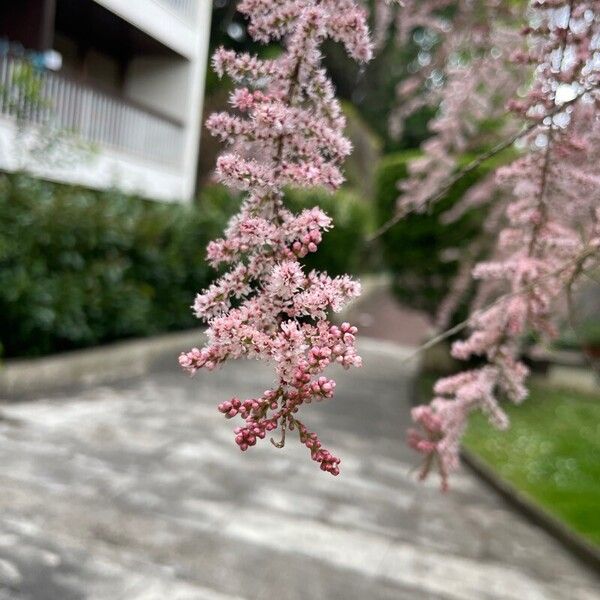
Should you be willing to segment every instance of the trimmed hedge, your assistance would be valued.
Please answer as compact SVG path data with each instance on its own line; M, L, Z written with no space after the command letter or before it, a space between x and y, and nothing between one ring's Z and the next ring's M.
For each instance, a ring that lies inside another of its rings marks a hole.
M456 222L449 225L440 224L440 215L456 204L470 187L508 160L513 154L506 153L484 163L455 184L444 198L439 201L426 214L410 214L380 237L384 263L393 274L394 290L399 299L407 305L434 314L448 291L451 283L457 272L458 263L454 261L449 262L441 259L445 250L465 249L481 229L486 209L471 210ZM408 176L408 163L420 155L419 151L409 151L389 155L383 159L376 175L376 217L378 226L382 225L394 214L399 193L397 183ZM468 164L473 157L465 156L460 162L461 166Z
M286 193L286 205L292 210L297 212L303 209L318 206L328 214L333 220L333 228L325 234L317 252L313 254L309 254L303 261L307 269L326 270L330 275L353 274L359 273L365 270L367 261L364 241L367 235L372 229L372 212L367 204L361 201L355 193L344 188L334 194L318 189L306 191L291 190Z
M195 206L154 202L111 191L102 192L45 182L22 174L0 176L0 347L6 357L35 356L84 347L135 336L144 336L198 325L189 308L196 292L209 284L216 273L206 264L204 250L209 240L220 235L240 201L218 185L205 188ZM302 195L291 194L290 203L297 208L318 201L334 218L337 226L325 239L318 257L311 266L330 269L334 273L356 269L361 245L356 243L360 231L365 231L364 207L355 199L343 191L333 198L316 192Z

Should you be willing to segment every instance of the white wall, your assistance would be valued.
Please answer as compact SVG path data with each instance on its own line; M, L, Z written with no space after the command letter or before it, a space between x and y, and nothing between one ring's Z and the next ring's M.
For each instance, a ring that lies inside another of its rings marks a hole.
M187 58L194 59L199 54L196 42L197 32L197 23L190 22L180 16L176 10L172 8L166 0L94 0L98 3L161 42ZM212 0L197 0L199 6ZM207 25L210 29L210 19Z
M185 123L188 116L188 107L190 100L190 81L193 71L191 63L185 59L174 57L136 57L130 61L125 78L125 95L129 98Z

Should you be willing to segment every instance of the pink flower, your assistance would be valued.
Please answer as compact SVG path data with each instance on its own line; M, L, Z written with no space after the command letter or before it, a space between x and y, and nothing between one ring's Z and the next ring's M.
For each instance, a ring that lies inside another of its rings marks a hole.
M525 381L529 371L519 359L522 336L530 331L542 338L554 337L563 308L562 295L575 284L597 249L594 241L599 222L600 180L598 173L600 125L594 105L600 103L598 64L592 41L600 36L600 15L594 2L554 0L545 2L531 1L531 25L523 31L528 45L511 56L520 65L532 65L530 90L523 96L507 103L515 118L513 122L529 133L522 138L525 146L522 156L498 170L494 189L486 188L495 205L484 228L482 248L489 247L489 239L498 239L488 259L477 263L471 273L480 282L474 310L470 316L468 336L452 345L452 356L461 360L478 359L482 366L439 380L433 389L436 396L429 406L413 410L413 418L421 428L410 432L409 445L427 456L423 473L428 474L432 461L437 459L444 487L449 473L458 466L460 439L472 410L482 410L496 427L505 428L509 423L500 401L522 402L527 396ZM470 111L458 105L453 76L447 81L443 113L433 122L437 133L426 142L426 154L403 189L412 195L403 197L402 206L421 210L456 163L450 162L443 179L430 172L448 151L464 142L461 114L470 119ZM565 87L585 92L566 104L556 93ZM461 205L459 213L463 215L468 206ZM468 97L463 84L460 94ZM426 177L423 190L420 178Z
M236 398L220 403L217 409L229 419L242 418L243 424L234 430L236 443L243 452L275 430L280 430L281 441L271 440L279 448L293 431L323 471L338 475L340 460L322 447L319 438L298 419L301 405L332 398L337 384L322 372L334 364L347 368L362 365L355 348L356 328L346 323L339 328L328 323L329 311L340 311L347 302L360 293L360 285L346 276L333 278L316 271L306 274L298 260L317 250L325 232L332 227L331 219L317 207L294 214L285 208L283 189L286 185L321 186L334 190L343 182L341 164L352 148L343 134L345 122L332 85L321 64L320 44L328 37L343 43L349 54L361 62L370 58L371 49L364 11L351 0L308 0L273 2L269 0L242 0L237 8L249 18L249 32L257 41L283 40L285 51L279 58L267 60L222 49L216 51L212 63L219 76L227 75L240 85L229 97L238 114L216 113L207 120L207 129L230 147L217 161L217 177L228 186L248 192L237 215L231 219L223 237L208 244L207 257L212 266L227 265L229 270L195 298L193 312L208 323L208 346L181 354L180 365L192 374L201 368L214 369L227 359L257 358L274 364L276 383L259 398L243 400Z

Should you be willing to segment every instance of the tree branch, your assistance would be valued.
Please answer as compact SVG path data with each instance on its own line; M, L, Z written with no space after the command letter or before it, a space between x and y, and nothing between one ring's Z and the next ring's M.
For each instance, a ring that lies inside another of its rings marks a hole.
M445 196L450 189L467 175L472 172L485 162L511 146L517 141L530 133L543 123L536 121L512 136L500 142L487 151L481 154L450 177L447 180L437 192L426 199L424 204L428 204L436 202ZM371 243L388 231L402 220L406 216L415 210L398 212L389 220L377 229L372 235L367 238L367 243ZM552 117L559 113L569 106L575 103L585 95L590 92L594 88L586 88L570 100L558 105L543 118Z
M599 251L595 248L586 250L576 257L556 270L545 274L521 289L501 295L493 301L455 326L444 331L422 345L407 357L402 360L402 364L409 362L424 352L466 328L479 314L488 310L508 299L534 289L542 281L548 278L558 275L572 266L577 265L582 265L585 260ZM580 270L580 274L588 275L589 270Z

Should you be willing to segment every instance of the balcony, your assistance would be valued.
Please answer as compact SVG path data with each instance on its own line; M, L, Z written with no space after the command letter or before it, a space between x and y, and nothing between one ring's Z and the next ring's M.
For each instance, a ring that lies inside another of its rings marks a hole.
M187 21L192 21L195 19L198 0L156 0L161 4L162 4L174 12L180 17Z
M176 169L180 168L184 143L184 125L180 122L127 99L78 82L53 72L41 72L39 76L42 102L32 102L19 93L11 94L10 100L5 93L0 99L0 115L14 119L17 115L32 124L49 126L74 132L79 138L101 149L111 149ZM0 90L14 89L14 79L23 59L9 55L1 55L0 60Z
M72 20L76 29L81 30L80 21L74 19L76 14L92 14L92 22L96 22L98 18L102 18L97 9L100 7L119 17L123 22L118 26L122 28L124 24L129 24L188 60L196 60L198 53L198 32L201 26L198 21L199 11L210 5L212 0L57 0L57 22ZM101 36L102 32L93 31L94 36Z

